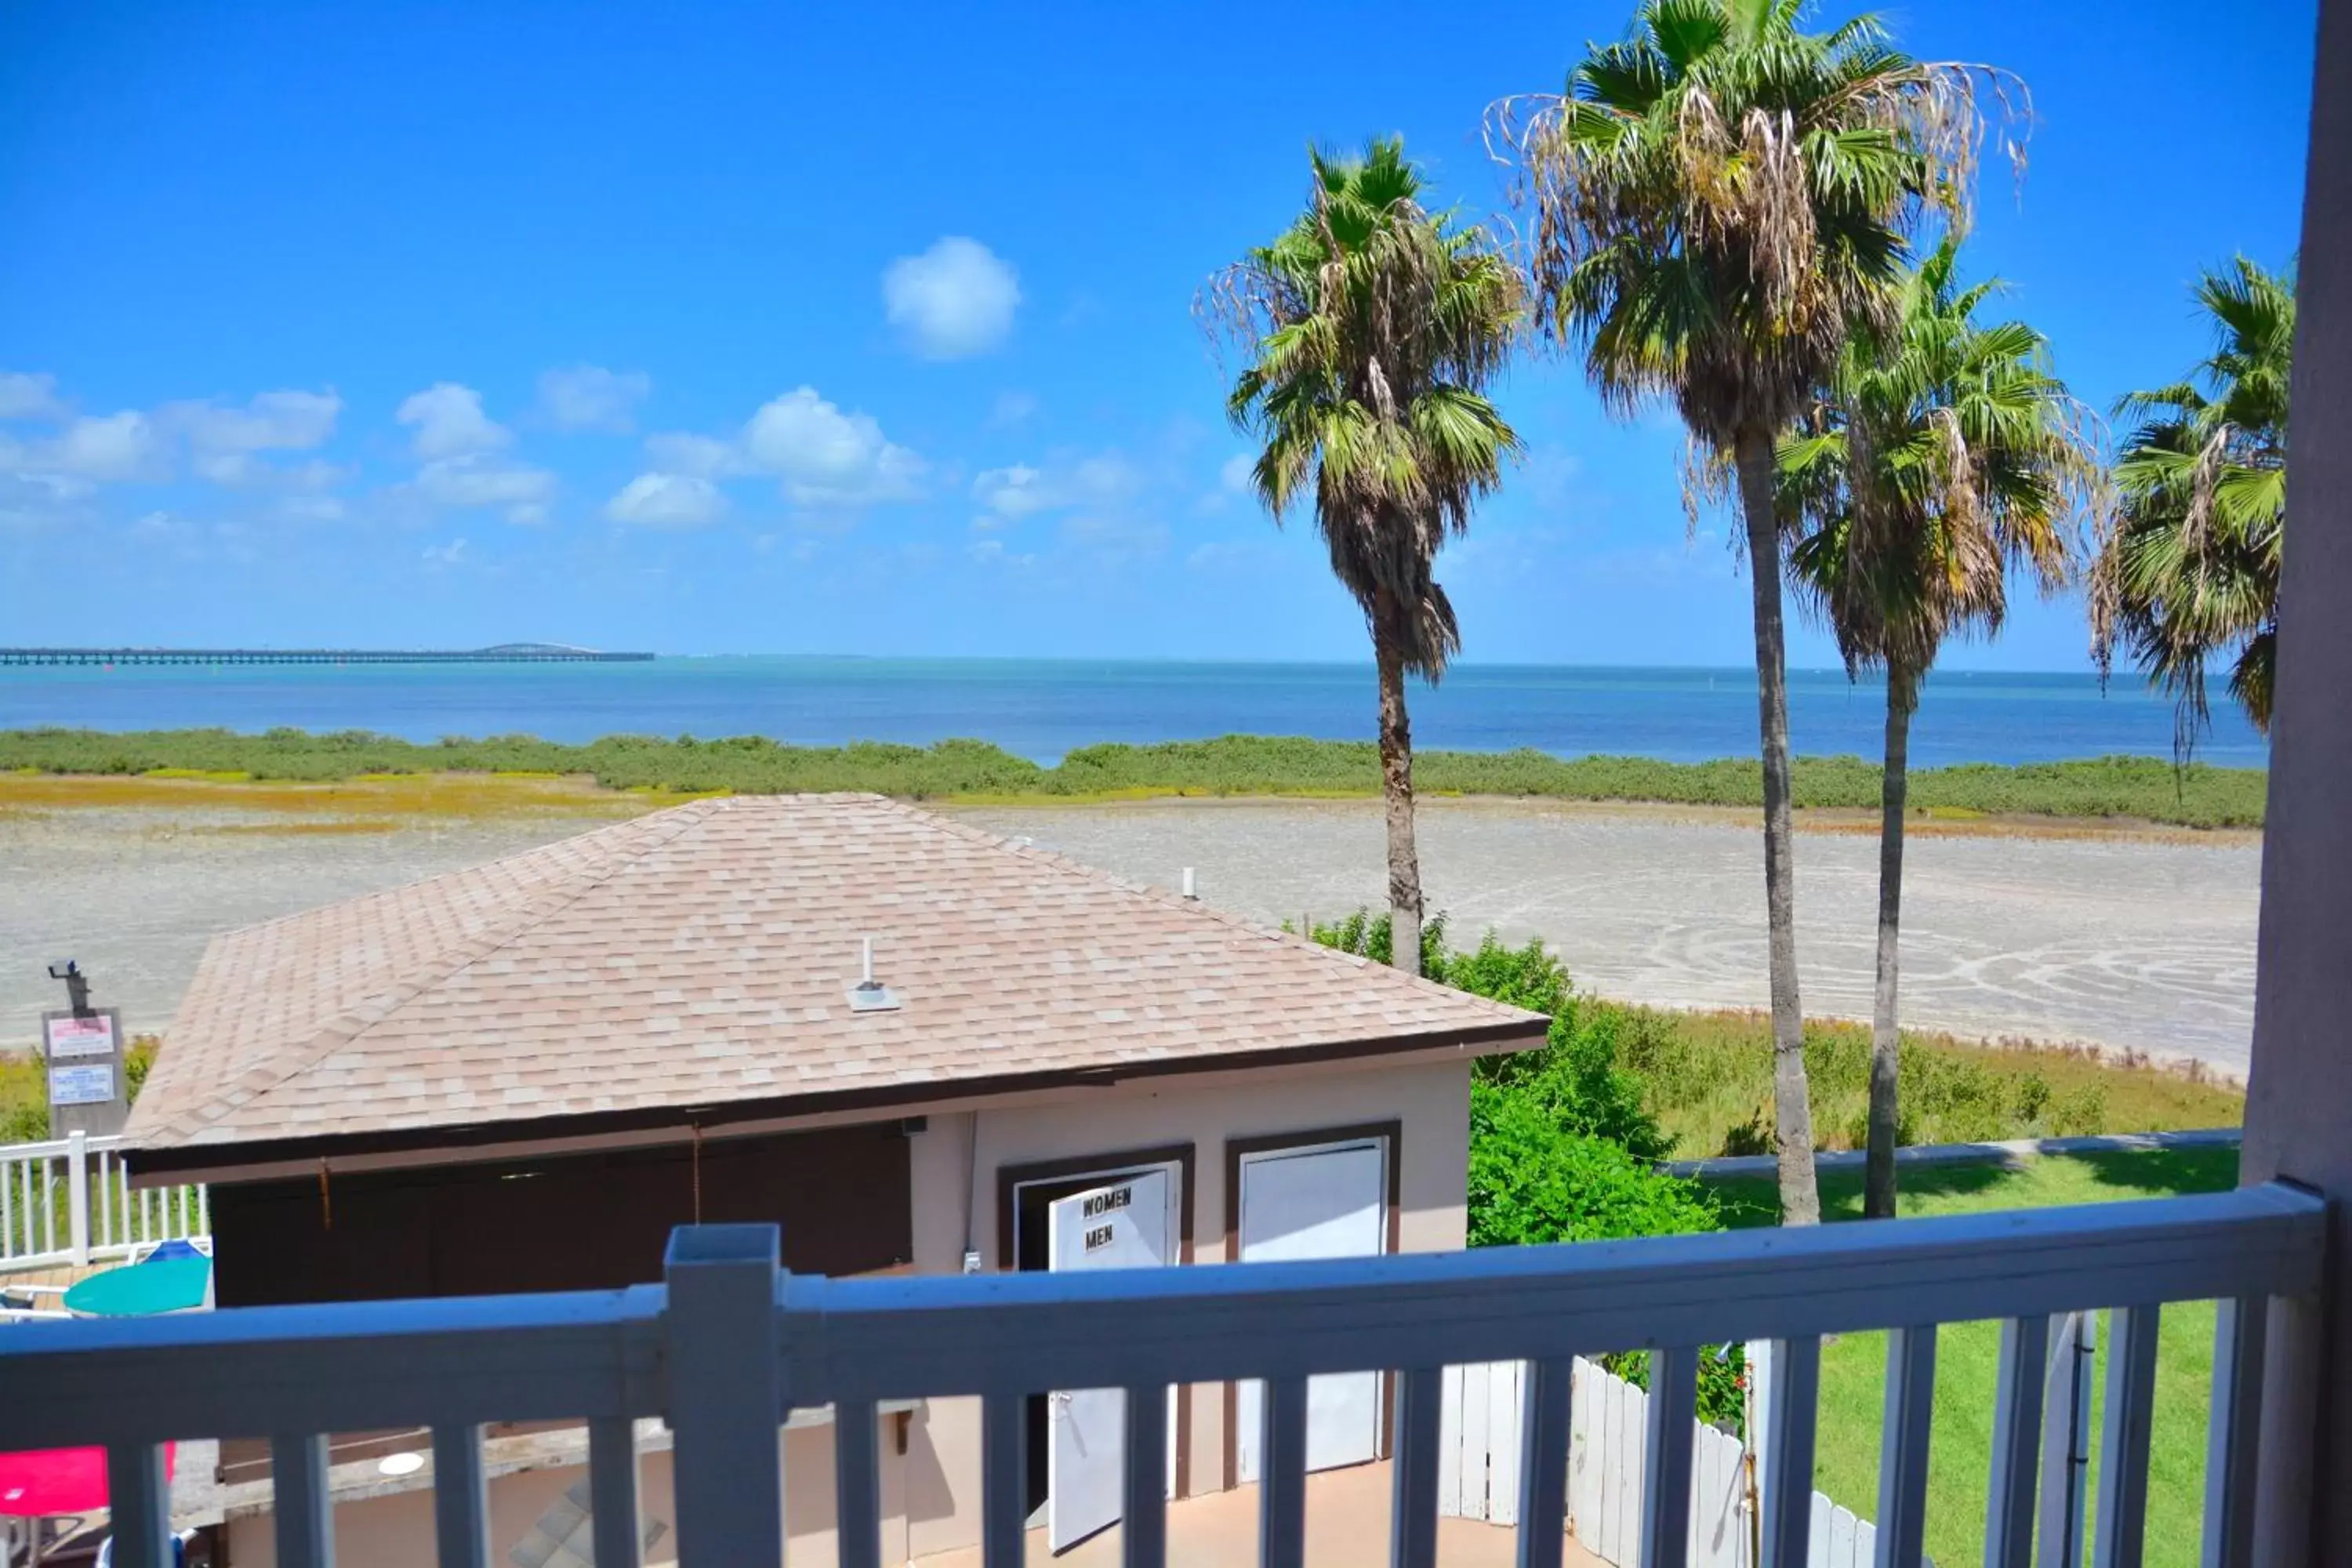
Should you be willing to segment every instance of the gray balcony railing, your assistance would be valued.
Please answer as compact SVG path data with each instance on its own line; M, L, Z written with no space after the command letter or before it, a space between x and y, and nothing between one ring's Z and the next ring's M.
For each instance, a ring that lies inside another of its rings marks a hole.
M859 1568L880 1562L875 1402L959 1394L982 1398L983 1557L997 1568L1022 1561L1024 1398L1054 1387L1127 1390L1125 1561L1162 1563L1168 1385L1265 1378L1261 1561L1288 1568L1302 1558L1307 1378L1372 1367L1399 1371L1391 1561L1428 1568L1436 1554L1439 1388L1447 1364L1529 1362L1519 1562L1559 1563L1568 1465L1570 1357L1597 1348L1652 1347L1643 1563L1675 1568L1685 1560L1697 1349L1732 1338L1779 1341L1763 1498L1764 1564L1805 1563L1821 1336L1891 1329L1879 1523L1881 1563L1918 1562L1938 1323L2003 1321L1986 1562L2029 1563L2047 1319L2059 1311L2113 1310L2094 1542L2104 1568L2137 1563L2149 1521L2148 1452L2159 1312L2169 1301L2220 1300L2205 1516L2206 1562L2230 1568L2250 1558L2264 1326L2272 1300L2310 1299L2320 1283L2325 1205L2299 1189L2273 1184L2221 1194L1938 1219L1307 1264L1227 1265L1130 1272L828 1279L780 1273L772 1228L688 1227L674 1237L666 1284L604 1293L237 1310L156 1320L26 1324L0 1334L0 1449L104 1444L110 1451L117 1568L169 1562L162 1441L212 1436L272 1439L279 1563L296 1568L330 1560L324 1432L433 1426L440 1563L474 1568L488 1559L479 1428L489 1421L587 1421L597 1562L635 1563L638 1529L632 1420L657 1415L673 1428L677 1543L689 1568L777 1562L783 1534L778 1426L790 1408L834 1405L840 1562ZM2262 1466L2309 1464L2301 1450L2259 1456Z

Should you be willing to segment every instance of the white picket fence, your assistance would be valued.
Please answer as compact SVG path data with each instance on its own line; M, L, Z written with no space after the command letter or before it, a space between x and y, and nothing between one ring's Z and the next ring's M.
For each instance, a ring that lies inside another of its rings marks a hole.
M133 1190L129 1184L120 1139L75 1133L65 1139L0 1146L0 1271L124 1258L167 1238L202 1241L209 1237L208 1200L201 1184Z
M1638 1560L1644 1484L1646 1393L1592 1362L1578 1358L1572 1367L1568 1501L1572 1531L1580 1546L1609 1563L1633 1568ZM1441 1425L1440 1512L1507 1525L1518 1522L1524 1363L1507 1362L1446 1368ZM1703 1422L1695 1422L1688 1564L1693 1568L1756 1568L1753 1492L1746 1449L1738 1438ZM1876 1552L1874 1525L1815 1491L1807 1568L1869 1568Z

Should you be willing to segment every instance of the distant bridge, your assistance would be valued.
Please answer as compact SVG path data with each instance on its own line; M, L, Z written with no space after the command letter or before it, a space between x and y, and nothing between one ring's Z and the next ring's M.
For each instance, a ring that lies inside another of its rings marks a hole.
M556 644L510 643L473 650L96 647L0 647L0 666L59 665L93 666L154 665L336 665L643 662L656 658L648 652L609 652Z

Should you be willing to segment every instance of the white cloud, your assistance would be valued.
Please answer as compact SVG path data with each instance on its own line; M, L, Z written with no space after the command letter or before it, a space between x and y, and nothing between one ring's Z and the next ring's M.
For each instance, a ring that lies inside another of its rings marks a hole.
M197 454L192 466L198 478L226 486L241 486L255 482L266 470L249 453L240 452Z
M0 372L0 419L60 419L67 414L66 405L55 395L55 376L47 373Z
M1112 453L1082 459L1071 468L1067 485L1069 494L1078 502L1097 504L1126 500L1139 489L1140 476L1125 459Z
M349 479L352 471L320 458L289 467L278 467L261 461L247 452L217 452L196 455L192 467L198 477L224 486L268 489L283 492L317 496Z
M1126 518L1088 514L1068 518L1060 524L1058 533L1064 545L1113 560L1159 555L1169 542L1169 531L1163 523Z
M34 528L69 523L84 520L89 513L82 503L95 488L88 481L55 475L12 472L5 439L0 441L0 528Z
M292 468L277 470L276 477L285 487L293 489L315 492L329 489L350 477L350 471L322 459L313 459Z
M1040 401L1034 395L1016 390L999 392L994 401L987 422L992 426L1003 427L1019 425L1032 417L1040 408Z
M740 451L753 468L781 477L787 498L802 505L856 505L919 498L926 465L913 451L889 442L870 415L845 412L805 384L761 406L744 429Z
M422 552L422 559L428 568L438 570L450 568L462 563L465 558L468 542L461 536L444 544L426 546Z
M1014 270L977 240L953 236L941 238L920 255L896 258L885 270L882 282L887 319L919 353L933 359L968 358L996 347L1008 336L1021 295Z
M694 433L662 433L647 437L644 446L648 461L656 470L710 479L747 472L747 465L740 451L733 444L719 438Z
M520 524L531 524L545 521L547 504L556 492L556 477L548 470L470 456L427 462L409 487L416 496L436 506L455 509L504 508L508 521Z
M158 424L185 437L197 477L230 487L284 482L305 488L322 489L341 476L324 464L313 463L289 475L257 459L255 453L268 450L299 450L316 447L331 438L343 403L333 391L281 390L258 394L242 406L223 406L208 401L174 403L159 410Z
M727 499L709 479L696 475L650 472L637 475L605 504L604 514L614 521L648 527L690 527L711 521L726 511Z
M559 427L625 434L634 428L634 409L650 393L650 378L642 372L619 373L585 363L543 372L537 382L541 416Z
M55 439L30 450L31 468L100 481L124 480L154 476L161 452L153 425L143 413L128 410L103 416L84 416L71 421Z
M331 438L343 402L331 389L319 394L297 389L259 393L240 408L200 401L168 405L159 414L163 423L185 434L192 448L200 455L246 453L268 449L310 449Z
M1523 483L1538 504L1548 510L1559 510L1571 503L1582 471L1582 460L1575 454L1557 446L1539 445L1528 453L1523 466Z
M323 522L339 521L346 515L346 504L333 496L319 494L299 494L287 497L278 503L279 513L293 521Z
M1000 565L1024 570L1034 565L1037 558L1034 553L1017 553L1009 552L1001 541L993 539L981 539L968 545L968 552L971 560L983 566Z
M1141 476L1125 458L1112 452L1072 460L1057 460L1044 469L1019 464L983 471L974 479L972 498L999 519L1015 520L1047 510L1083 506L1114 507L1133 496L1141 486Z
M1185 565L1190 570L1215 574L1255 574L1272 567L1279 557L1271 546L1252 541L1208 541L1195 547L1185 558Z
M395 417L399 423L416 426L414 447L416 457L428 461L467 457L499 449L512 441L511 432L486 416L479 392L458 384L441 383L409 396L399 406Z
M0 442L0 479L18 500L37 500L58 505L85 500L96 492L97 486L91 480L76 476L52 472L10 471L18 459L17 451Z
M1041 481L1045 478L1039 470L1021 464L1007 468L985 470L976 477L972 489L973 499L1001 518L1020 518L1056 504Z
M94 483L168 480L184 450L196 478L235 486L264 483L293 489L323 490L344 477L331 466L318 461L284 470L255 459L257 452L312 448L331 438L343 403L333 391L279 390L261 393L237 405L194 399L165 404L151 414L136 410L68 418L49 376L0 372L0 416L55 417L64 421L54 434L30 442L0 436L0 467L31 482L85 494Z
M871 415L844 410L804 384L761 405L734 439L685 432L658 433L645 440L647 478L690 481L723 502L709 481L751 473L779 478L785 498L801 506L839 508L919 499L929 467L914 451L889 441Z
M1216 485L1198 494L1193 509L1201 513L1214 514L1226 512L1238 501L1255 500L1255 456L1248 453L1236 453L1219 464Z

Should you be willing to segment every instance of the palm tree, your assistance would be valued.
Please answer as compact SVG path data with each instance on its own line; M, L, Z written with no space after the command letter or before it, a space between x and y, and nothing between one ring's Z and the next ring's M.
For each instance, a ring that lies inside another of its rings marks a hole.
M1790 553L1796 582L1829 619L1851 674L1871 667L1885 672L1886 706L1865 1215L1894 1216L1897 1111L1899 942L1908 734L1923 680L1948 637L1997 631L2005 615L2008 570L2029 568L2047 593L2066 583L2076 527L2095 487L2098 466L2077 405L2050 369L2046 339L2020 321L1979 325L1974 312L1999 283L1957 288L1957 242L1947 237L1904 282L1896 321L1889 332L1857 334L1842 357L1829 391L1801 430L1780 445L1781 510L1810 525Z
M1891 321L1909 236L1931 210L1958 228L1968 215L1982 126L1977 90L1995 77L1977 67L1917 62L1894 49L1878 20L1865 15L1822 35L1798 28L1802 0L1645 0L1626 40L1591 47L1560 97L1505 101L1496 110L1523 203L1534 209L1528 258L1539 323L1555 342L1577 343L1603 397L1623 411L1655 396L1673 400L1706 466L1734 479L1748 543L1759 681L1777 1142L1784 1224L1818 1220L1793 924L1794 890L1781 595L1782 521L1775 513L1776 445L1831 373L1852 326Z
M1364 611L1376 658L1393 964L1418 970L1423 901L1413 828L1411 740L1403 682L1409 671L1437 681L1461 641L1454 612L1433 569L1444 540L1466 529L1475 500L1499 484L1501 464L1520 444L1485 392L1507 360L1520 326L1523 293L1517 273L1481 233L1424 208L1421 179L1396 138L1373 141L1360 160L1309 153L1314 179L1307 209L1272 245L1253 250L1213 282L1203 302L1253 356L1227 399L1232 420L1264 441L1253 471L1255 489L1278 521L1307 495L1334 573Z
M2091 574L2094 651L2104 673L2117 642L2177 701L2176 748L2184 756L2210 720L2205 682L2208 658L2229 659L2228 689L2260 731L2269 731L2275 657L2277 603L2285 493L2286 429L2296 295L2294 272L2272 273L2241 256L2228 269L2207 270L2194 289L2198 304L2212 319L2217 349L2182 382L2121 398L2116 414L2138 421L2112 468L2116 503Z

